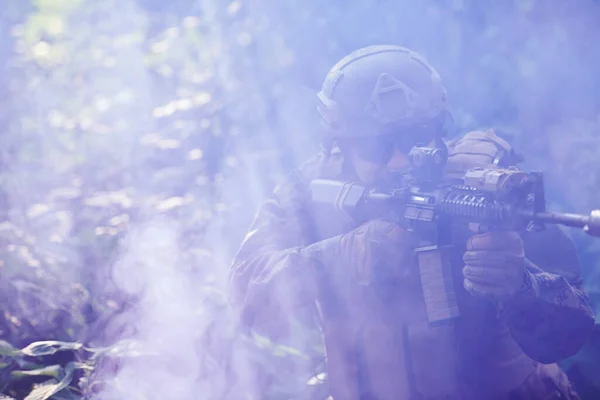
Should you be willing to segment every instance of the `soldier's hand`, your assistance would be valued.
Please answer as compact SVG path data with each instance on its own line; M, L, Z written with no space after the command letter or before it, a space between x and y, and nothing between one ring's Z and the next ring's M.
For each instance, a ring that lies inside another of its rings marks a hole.
M505 141L496 135L493 130L486 130L484 131L472 131L457 140L451 141L448 145L448 160L445 166L445 174L446 178L462 180L466 172L471 168L478 167L494 169L498 168L497 163L502 160L512 166L516 160L512 147Z
M465 265L463 269L464 281L464 286L467 291L475 296L499 301L508 300L523 288L525 276L525 262L523 242L519 234L512 231L504 231L500 232L489 232L471 237L467 242L467 250L463 258Z
M414 236L398 225L384 220L377 219L369 221L349 232L317 243L308 247L307 250L318 256L325 268L335 268L339 271L352 277L360 284L368 285L377 280L401 276L408 271L413 252L415 242Z

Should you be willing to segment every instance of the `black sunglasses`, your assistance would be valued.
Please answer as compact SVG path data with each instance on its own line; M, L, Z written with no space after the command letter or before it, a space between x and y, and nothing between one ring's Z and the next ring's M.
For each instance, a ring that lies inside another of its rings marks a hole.
M356 151L358 156L365 161L377 163L387 163L392 157L397 149L404 154L409 154L411 149L417 145L427 145L435 137L436 127L425 125L406 131L402 131L374 136L375 137L352 138L351 142Z

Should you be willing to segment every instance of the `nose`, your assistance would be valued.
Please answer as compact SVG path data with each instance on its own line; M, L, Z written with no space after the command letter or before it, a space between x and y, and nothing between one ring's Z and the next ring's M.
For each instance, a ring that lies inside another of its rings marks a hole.
M402 152L400 150L396 149L392 158L388 161L387 166L388 170L400 170L404 169L408 167L408 159L406 155Z

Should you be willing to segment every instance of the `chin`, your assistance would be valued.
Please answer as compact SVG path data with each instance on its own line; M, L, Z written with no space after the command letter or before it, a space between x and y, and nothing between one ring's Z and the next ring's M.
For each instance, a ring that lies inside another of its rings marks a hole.
M360 177L360 180L362 184L370 186L377 185L378 185L386 181L385 176L385 174L370 174L368 175L364 175Z

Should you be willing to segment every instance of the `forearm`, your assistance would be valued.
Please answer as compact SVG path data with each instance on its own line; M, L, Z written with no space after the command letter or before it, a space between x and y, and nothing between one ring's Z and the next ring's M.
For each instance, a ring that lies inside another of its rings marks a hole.
M588 338L594 324L594 313L590 305L589 300L579 281L570 281L561 275L544 272L529 262L524 288L512 299L503 304L503 311L510 329L513 336L529 356L543 363L552 363L571 356L576 353Z

